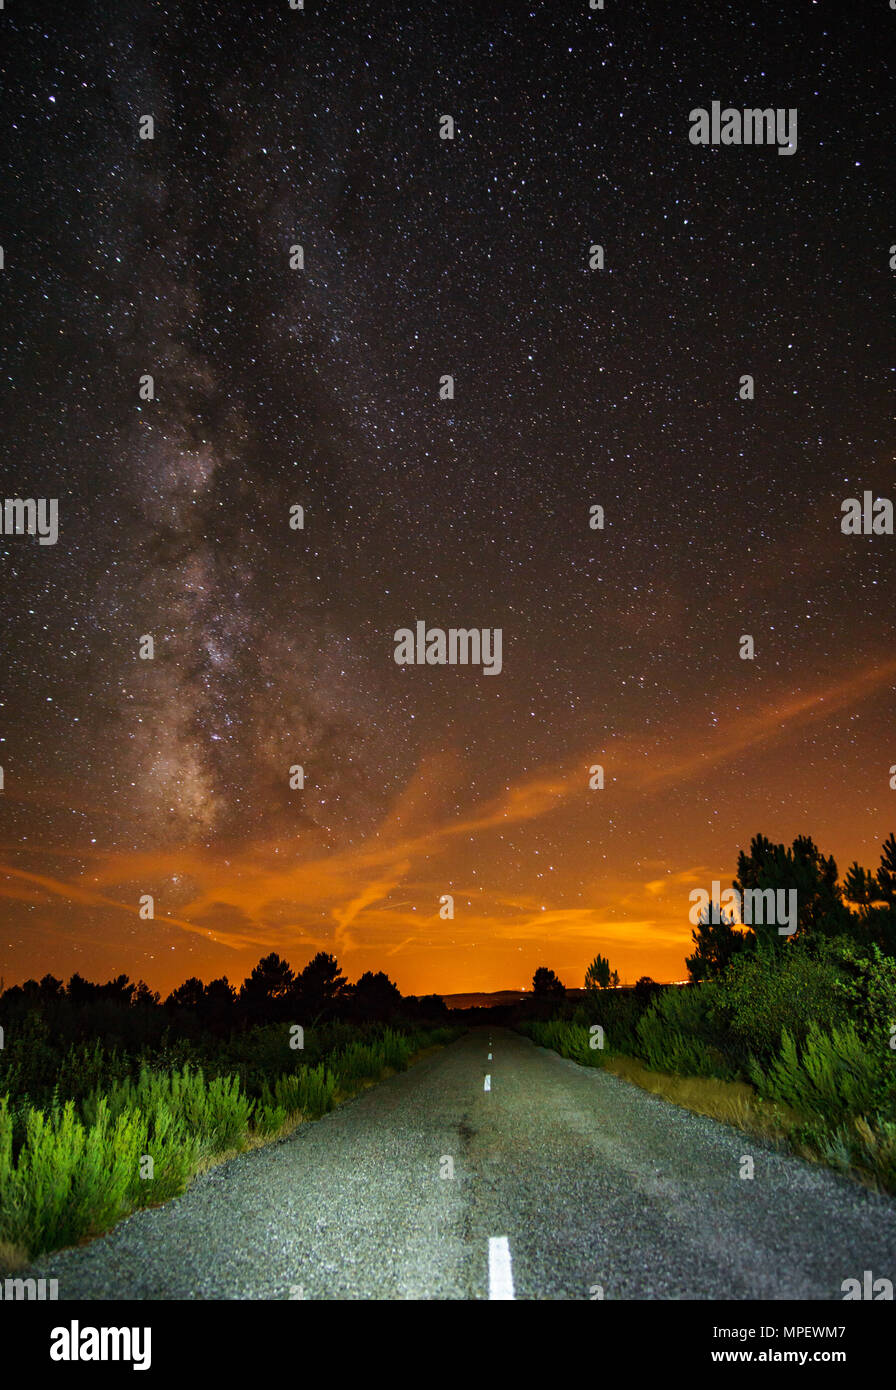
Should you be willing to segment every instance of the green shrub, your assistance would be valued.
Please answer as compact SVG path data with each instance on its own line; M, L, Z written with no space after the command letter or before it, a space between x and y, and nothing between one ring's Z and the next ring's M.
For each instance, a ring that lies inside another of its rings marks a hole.
M296 1060L284 1028L262 1030L245 1045L243 1071L255 1077L257 1099L247 1094L238 1069L210 1076L190 1061L166 1071L145 1061L130 1075L135 1062L95 1044L70 1047L61 1085L79 1090L84 1098L59 1100L55 1088L45 1109L33 1106L19 1088L14 1105L0 1093L0 1241L27 1249L30 1258L107 1229L132 1210L181 1194L204 1162L246 1146L250 1136L276 1133L289 1119L316 1118L332 1108L337 1085L380 1076L386 1066L403 1070L415 1049L452 1040L459 1030L444 1027L407 1033L385 1027L360 1030L337 1025L326 1036L340 1041L339 1051L329 1050L331 1064L301 1065L285 1071L284 1064ZM45 1077L30 1067L20 1046L17 1059L4 1059L5 1075L45 1090ZM182 1045L154 1055L208 1056L215 1065L213 1046ZM38 1049L50 1047L40 1026L32 1030ZM146 1158L152 1158L152 1177L148 1176Z
M718 1019L724 1018L733 1043L739 1046L745 1068L749 1055L768 1062L778 1053L784 1031L799 1042L804 1041L813 1023L828 1031L848 1020L848 1005L842 993L842 975L832 960L813 956L811 946L799 941L768 952L746 952L738 956L724 976L717 981Z
M592 992L576 1012L573 1021L589 1025L596 1023L603 1027L606 1041L606 1047L615 1052L634 1056L637 1050L637 1026L650 1001L636 994L634 990L606 990Z
M337 1073L340 1082L377 1078L387 1066L399 1071L406 1069L409 1059L416 1047L416 1039L412 1036L407 1036L387 1027L383 1029L380 1037L368 1043L354 1042L331 1055L331 1062Z
M72 1100L49 1114L31 1108L26 1119L26 1139L13 1163L11 1129L5 1097L0 1103L0 1239L27 1248L30 1256L73 1243L86 1234L105 1229L132 1208L135 1186L139 1181L139 1160L146 1147L146 1120L139 1114L125 1113L113 1121L105 1101L98 1106L95 1121L87 1127L78 1120Z
M583 1025L556 1020L542 1022L534 1021L521 1025L521 1030L539 1046L549 1048L582 1065L600 1067L605 1059L607 1050L591 1046L592 1037L598 1036L590 1033L590 1028Z
M296 1071L278 1077L272 1086L265 1085L262 1094L262 1105L282 1115L278 1125L271 1116L262 1120L261 1128L276 1129L289 1118L302 1117L308 1119L317 1118L332 1108L338 1078L321 1063L317 1068L302 1067Z
M852 1162L873 1176L885 1190L896 1194L896 1122L878 1115L867 1119L863 1117L852 1121L848 1129L844 1126L838 1136L849 1154Z
M862 1170L890 1192L896 1191L896 1056L878 1032L870 1041L853 1022L827 1032L812 1024L802 1046L786 1031L778 1057L765 1066L755 1059L750 1064L751 1078L762 1096L783 1103L803 1118L793 1126L791 1138L797 1145L823 1157L827 1162L844 1171L854 1168Z
M751 1078L762 1096L785 1104L810 1119L821 1119L829 1128L835 1128L845 1120L881 1112L892 1113L896 1104L896 1054L882 1044L870 1048L852 1022L827 1033L813 1023L802 1046L785 1030L779 1055L765 1067L756 1059L750 1065Z
M136 1081L129 1078L114 1084L104 1097L96 1091L84 1101L83 1112L88 1122L94 1118L96 1107L105 1100L113 1116L137 1109L146 1115L153 1135L157 1119L167 1115L180 1132L195 1138L200 1153L206 1156L245 1147L254 1103L241 1092L239 1078L235 1076L219 1076L207 1081L201 1071L186 1066L179 1071L165 1073L143 1066Z
M652 1069L687 1076L699 1076L733 1079L738 1073L716 1041L716 1017L717 995L712 981L698 985L666 987L655 999L637 1024L637 1053Z
M860 945L849 938L825 939L821 944L822 958L831 963L838 972L835 989L845 1012L854 1023L860 1035L872 1044L882 1039L888 1042L896 1023L896 959L883 953L876 944Z
M4 1047L0 1051L0 1093L19 1099L29 1098L35 1104L51 1099L56 1083L60 1057L52 1044L49 1027L38 1012L30 1012L15 1029L7 1028Z

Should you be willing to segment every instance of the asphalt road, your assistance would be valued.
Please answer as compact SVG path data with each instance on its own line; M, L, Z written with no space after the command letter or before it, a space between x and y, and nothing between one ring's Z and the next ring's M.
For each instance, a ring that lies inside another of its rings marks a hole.
M276 1144L236 1158L198 1178L183 1197L133 1216L90 1245L44 1257L32 1272L59 1279L59 1299L592 1299L842 1299L841 1282L869 1270L896 1282L896 1204L825 1170L772 1150L717 1122L688 1113L598 1070L584 1069L507 1031L482 1028ZM740 1177L744 1154L754 1158L754 1179Z

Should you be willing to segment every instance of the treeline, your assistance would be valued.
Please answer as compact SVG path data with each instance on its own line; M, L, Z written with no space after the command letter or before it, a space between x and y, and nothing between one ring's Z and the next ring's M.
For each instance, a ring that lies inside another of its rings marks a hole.
M90 1092L138 1078L143 1066L166 1072L184 1066L201 1067L206 1076L236 1076L249 1096L260 1099L264 1085L289 1067L330 1063L337 1051L381 1038L385 1028L402 1035L445 1025L451 1020L441 997L404 997L384 973L367 973L349 985L333 955L318 953L300 973L274 953L262 958L238 990L224 978L206 984L193 977L163 999L143 982L131 982L125 974L104 983L93 983L75 973L66 985L51 975L6 989L0 996L0 1020L4 1044L0 1051L0 1096L6 1094L14 1107L82 1101Z
M692 934L695 950L688 960L691 984L660 986L645 978L633 989L598 988L594 972L583 1002L574 1005L556 992L550 1018L520 1024L533 1039L585 1065L602 1066L613 1056L634 1058L653 1071L684 1077L746 1082L774 1110L795 1148L844 1169L852 1169L896 1192L896 839L889 835L874 875L854 864L841 885L833 858L822 856L810 838L800 836L789 849L758 835L739 857L735 889L797 889L796 931L783 936L774 923L743 928L717 902L707 909Z
M738 873L731 887L742 902L747 891L795 892L797 908L796 932L783 937L774 922L741 927L723 900L708 906L693 937L695 952L686 960L690 978L695 982L722 974L739 953L782 948L800 938L847 940L862 948L876 947L885 955L896 956L896 836L891 833L883 844L878 868L873 872L853 863L841 885L834 856L824 856L810 837L797 837L789 848L757 834L751 842L749 853L739 852Z
M72 1043L101 1036L108 1043L131 1049L209 1034L222 1039L263 1025L288 1021L306 1027L336 1020L354 1023L444 1021L448 1011L440 996L404 997L384 972L366 972L353 984L348 983L335 957L321 951L298 973L275 952L263 957L238 989L225 976L206 983L194 976L176 988L164 1000L143 981L132 982L126 974L101 984L88 981L76 972L66 984L51 975L8 988L0 993L0 1024L12 1032L28 1015L39 1014L54 1035Z

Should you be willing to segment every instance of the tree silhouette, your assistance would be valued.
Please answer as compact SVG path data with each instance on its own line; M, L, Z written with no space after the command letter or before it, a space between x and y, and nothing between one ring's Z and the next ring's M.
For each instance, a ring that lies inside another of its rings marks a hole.
M171 1008L186 1008L198 1010L203 998L205 988L202 981L196 977L191 977L171 992L165 1001L165 1006Z
M590 992L609 988L611 981L611 972L608 958L598 954L587 968L585 976L585 989Z
M198 978L192 977L171 992L165 1001L165 1007L168 1012L188 1011L194 1015L199 1027L217 1034L227 1033L232 1026L237 995L225 976L215 980L206 985ZM253 1000L256 1018L260 1018L264 1005L259 994ZM177 1025L181 1030L188 1025L181 1019Z
M896 837L892 832L882 846L881 863L876 875L880 896L884 902L891 906L896 905Z
M375 973L368 971L362 975L351 989L353 1012L357 1018L382 1021L393 1018L401 1007L402 997L398 988L383 971Z
M823 856L809 836L797 836L789 850L782 844L775 844L760 834L752 838L749 855L741 851L738 858L738 873L734 886L742 895L746 889L797 891L797 934L808 931L831 935L840 934L850 929L850 915L843 903L842 891L837 882L837 867L834 858ZM779 947L789 939L778 932L778 923L753 923L757 944Z
M695 983L723 974L737 954L756 945L753 930L742 931L735 926L733 913L726 917L723 909L717 903L708 904L699 917L697 928L691 934L696 947L694 954L685 959L691 981Z
M533 977L533 994L540 998L556 998L565 996L565 988L553 970L540 965L535 971Z
M309 1018L315 1018L331 1010L344 994L346 985L341 968L333 955L319 951L305 967L296 981L296 994Z
M846 900L863 907L867 907L879 900L879 887L877 879L874 874L854 862L847 871L844 882L844 896Z
M896 836L891 832L882 847L879 868L873 873L854 863L847 872L843 889L846 900L858 906L860 931L866 940L877 945L888 954L896 954Z
M242 1012L251 1023L285 1018L286 1007L293 995L296 977L289 965L274 952L260 960L240 989L239 1001Z

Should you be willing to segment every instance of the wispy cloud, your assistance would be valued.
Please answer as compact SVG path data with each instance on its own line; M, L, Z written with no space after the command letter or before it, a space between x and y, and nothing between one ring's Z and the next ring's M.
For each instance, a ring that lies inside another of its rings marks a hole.
M767 748L807 726L855 708L896 681L896 659L870 665L797 694L786 694L746 709L709 734L693 708L651 746L635 734L621 735L600 750L586 749L560 767L510 781L491 797L456 814L457 786L463 784L463 762L456 752L425 760L364 843L329 854L316 842L251 842L221 850L197 846L154 853L82 852L83 872L69 876L30 872L9 849L0 870L0 897L37 905L61 901L137 918L139 893L155 894L156 922L236 951L326 946L347 954L364 948L395 956L418 949L441 950L446 940L482 943L601 940L613 943L681 941L684 919L677 899L709 872L700 866L662 875L654 859L649 877L618 864L595 885L589 906L565 903L562 874L545 882L543 901L537 888L512 889L512 864L502 863L503 836L543 821L589 796L610 795L618 812L632 795L638 798L704 776L708 770ZM438 898L448 890L464 901L463 913L452 923L438 919ZM606 766L608 792L588 793L587 768L598 759ZM557 861L583 857L574 826ZM471 858L497 869L491 881L462 868ZM538 845L541 826L529 836L529 845Z

